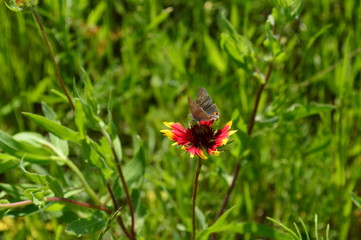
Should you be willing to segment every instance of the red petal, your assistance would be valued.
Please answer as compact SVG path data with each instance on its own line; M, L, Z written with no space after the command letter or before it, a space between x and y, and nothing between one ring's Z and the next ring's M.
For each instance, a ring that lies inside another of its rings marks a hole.
M211 120L209 121L200 121L199 123L202 125L208 126L212 126L212 125L214 121L215 120Z
M194 157L194 155L197 155L203 159L207 159L207 158L204 154L202 150L203 149L200 149L194 146L190 146L190 147L184 149L187 150L191 155L191 157Z

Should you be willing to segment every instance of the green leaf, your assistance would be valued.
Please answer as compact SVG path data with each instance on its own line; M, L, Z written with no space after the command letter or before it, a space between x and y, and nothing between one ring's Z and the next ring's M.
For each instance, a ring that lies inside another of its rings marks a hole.
M332 27L334 25L331 23L323 27L315 34L311 37L306 46L306 49L309 50L311 48L313 44L316 40L318 38L321 36L322 36L322 34L326 33L328 29Z
M308 105L302 104L297 103L288 108L286 113L283 114L283 119L287 121L292 121L298 119L304 118L313 115L318 114L329 111L335 109L335 106L327 104L312 103Z
M8 171L19 166L19 159L11 155L3 153L0 153L0 174Z
M99 107L96 99L94 96L94 92L92 84L90 79L87 73L83 68L82 71L81 79L84 84L84 95L86 96L81 96L81 95L76 87L74 86L76 96L77 96L80 101L84 114L85 112L85 117L87 121L87 126L94 130L99 131L100 129L99 125L102 121L102 119L97 116L99 109Z
M61 186L56 179L51 176L47 175L40 174L36 173L32 173L26 170L22 164L20 164L22 170L28 178L32 181L36 183L43 184L49 187L52 192L58 197L62 197L64 196L63 191Z
M113 140L113 145L116 153L118 157L120 162L121 162L123 157L122 150L122 146L120 140L118 136L116 136Z
M355 205L360 209L361 209L361 197L357 196L355 193L351 192L351 194L350 192L351 198Z
M87 97L86 101L79 96L79 99L82 106L82 111L84 112L85 116L86 122L91 129L96 130L100 130L99 123L99 122L103 122L102 121L96 114L98 109L96 101L92 97L88 96Z
M66 96L66 95L59 91L55 89L51 89L50 92L59 97L62 101L67 103L68 101L67 97Z
M219 71L222 73L224 73L227 69L227 64L224 57L222 55L217 46L208 34L205 34L203 38L205 46L208 52L208 58L211 64L213 64L217 69Z
M79 219L79 220L74 221L67 226L66 231L66 232L74 234L78 236L86 234L91 234L95 233L99 231L105 226L106 222L100 215L101 214L93 214L92 217Z
M74 102L75 106L75 123L79 132L79 135L80 139L84 139L86 134L86 117L81 103L79 99L77 97Z
M62 188L60 184L57 179L56 179L51 176L47 175L46 178L48 185L51 191L53 192L56 197L64 197L64 193Z
M143 145L140 145L138 152L136 153L134 157L124 168L124 173L125 179L128 185L128 187L130 187L134 184L139 182L144 174L146 165L146 159Z
M301 12L301 5L302 1L300 0L273 0L273 2L275 6L273 14L276 20L276 21L280 21L284 23L282 25L287 23L293 20L298 18ZM275 15L274 11L275 12L277 13Z
M20 208L11 210L11 211L6 214L6 216L17 218L15 217L23 217L29 215L34 215L34 214L42 212L45 209L43 208L38 208L40 207L33 204Z
M245 222L247 223L226 223L226 219L231 212L237 207L233 205L233 207L229 209L211 226L202 231L197 234L197 239L204 240L208 239L211 234L215 232L225 232L230 233L247 234L251 234L256 236L270 238L278 240L291 240L291 238L273 229L260 224Z
M113 172L112 168L108 166L104 158L104 153L98 150L102 150L102 148L98 144L93 141L89 139L82 141L83 157L100 170L104 179L108 179L112 174Z
M253 64L255 60L255 55L253 49L252 43L245 37L238 34L231 23L227 20L223 13L220 18L223 28L224 32L221 33L221 40L220 44L222 49L226 51L230 56L240 64L240 67L248 71L253 69L252 63Z
M222 33L221 36L221 45L222 49L226 51L232 58L240 63L241 68L243 68L248 71L252 68L252 64L254 60L254 54L251 42L247 39L244 37L239 35L233 36L230 35L226 33Z
M300 240L296 233L291 229L286 226L282 223L272 218L268 217L266 218L279 226L285 231L289 234L291 235L292 239L296 239Z
M0 183L0 189L6 193L8 195L13 198L17 199L21 199L22 194L24 190L23 187L19 186L20 185L12 184Z
M103 17L105 13L107 6L106 2L98 2L98 4L93 7L88 15L87 22L88 25L92 26L97 24Z
M63 157L67 157L69 153L69 149L68 142L64 140L62 140L53 134L51 133L49 134L50 140L50 141L56 149L60 151L63 155ZM47 119L52 120L60 124L59 120L58 122L57 120L57 116L54 110L44 103L42 103L42 110L44 114L44 115Z
M122 207L121 207L111 214L111 215L108 219L105 226L103 228L100 232L98 238L98 240L101 240L102 239L104 234L109 230L112 225L113 221L120 215L120 211Z
M52 152L48 149L36 146L30 145L29 143L25 142L18 141L11 136L4 132L0 130L0 148L7 153L18 158L23 158L28 161L40 163L47 163L51 160Z
M8 207L0 207L0 219L2 219L10 210ZM10 202L6 199L0 199L0 204L9 204Z
M277 37L274 34L273 28L274 28L275 23L272 15L269 15L265 25L266 37L266 38L263 43L265 47L271 51L272 53L273 58L275 58L282 53L282 50L280 42L279 42Z
M78 132L76 132L66 127L61 125L54 121L48 119L42 116L30 113L28 113L24 112L23 114L27 117L29 118L41 127L46 130L52 133L58 137L64 140L68 140L79 144L80 141Z
M29 188L26 188L24 191L24 196L25 196L30 200L34 203L33 204L39 207L44 207L45 205L45 193L47 189L47 187L33 187Z
M46 103L42 102L41 107L42 105L42 110L44 114L45 117L51 120L55 121L57 120L57 116L54 110L47 105Z
M221 215L214 224L207 228L197 234L197 239L207 239L210 234L214 232L219 232L226 224L226 220L228 216L237 206L233 206Z
M158 15L151 19L150 23L145 27L145 31L149 31L153 29L168 18L170 14L173 10L172 6L167 8L162 10L162 12Z

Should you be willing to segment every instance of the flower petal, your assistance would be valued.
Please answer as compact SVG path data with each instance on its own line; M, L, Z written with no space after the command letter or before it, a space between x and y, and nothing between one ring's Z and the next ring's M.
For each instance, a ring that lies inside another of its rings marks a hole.
M169 139L174 141L174 137L175 137L173 133L172 134L171 130L162 130L159 132L165 133L163 134L169 138Z
M222 129L218 130L214 137L215 141L214 140L213 148L215 148L219 146L225 145L228 141L229 140L228 137L238 131L236 130L229 131L232 125L232 121L229 121Z
M187 148L184 149L187 150L190 154L192 159L195 155L197 155L203 159L207 159L207 158L204 154L202 150L203 149L196 148L198 147L191 146Z
M174 123L175 122L163 122L163 124L170 128L171 128Z
M174 141L179 145L186 145L190 142L189 141L187 138L186 130L184 128L181 124L172 122L163 122L163 124L172 129L170 130L161 130L160 132L164 133L165 137L166 136L173 141Z
M211 126L212 126L212 125L214 121L215 120L212 120L208 121L202 121L198 122L201 124L199 125Z

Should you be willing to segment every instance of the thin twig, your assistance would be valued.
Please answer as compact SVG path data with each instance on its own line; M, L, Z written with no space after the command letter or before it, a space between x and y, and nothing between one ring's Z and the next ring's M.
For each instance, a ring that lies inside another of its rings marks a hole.
M119 177L120 177L125 193L127 201L127 205L128 204L131 217L131 234L133 238L133 240L136 240L135 225L135 218L133 205L131 199L128 188L122 169L120 162L120 161L114 147L114 145L109 135L103 127L101 127L101 131L102 133L106 138L108 142L111 147L112 152L114 157L114 161L116 165Z
M233 175L232 181L229 187L226 195L222 203L222 204L221 208L216 217L217 220L222 214L223 214L231 193L233 189L236 182L236 180L238 176L241 165L238 163L235 168Z
M251 115L249 124L248 129L248 135L251 136L255 121L255 119L257 112L259 104L260 99L263 92L264 88L268 82L271 73L273 68L273 63L271 62L270 61L267 73L265 77L264 83L262 84L258 90L255 101L255 104Z
M265 87L268 82L271 75L272 69L273 71L273 62L270 62L268 68L265 78L263 83L258 90L255 101L255 103L250 119L247 132L249 137L251 137L255 122L255 119L257 112L261 96ZM217 214L215 221L223 214L227 205L230 196L235 186L239 172L241 168L241 167L240 163L236 163L235 169L233 173L232 181L229 187L226 195L223 201L220 209L218 213ZM216 238L216 233L213 233L210 238L210 240L215 240Z
M68 203L82 207L86 208L90 208L99 210L104 211L108 213L112 213L112 211L108 208L104 206L99 206L90 204L83 202L78 201L65 198L57 197L46 197L45 200L47 202L64 202ZM26 206L34 203L30 200L26 200L24 201L23 201L11 203L0 204L0 208L13 208Z
M196 236L196 218L195 214L196 200L198 184L198 180L200 172L201 172L202 164L202 158L199 157L198 159L198 163L196 173L194 179L193 189L192 200L192 240L195 240Z
M135 219L133 206L129 192L125 178L121 167L120 162L114 149L114 147L112 147L112 151L115 158L117 169L119 175L126 195L127 202L128 204L131 217L131 232L134 240L136 240L135 227Z
M122 218L120 214L118 217L117 215L117 220L119 224L123 231L130 240L133 240L133 238L131 234L128 231L125 226ZM113 191L109 183L107 183L107 188L113 202L115 210L119 209L119 206L116 199Z
M75 110L74 104L66 88L63 80L61 76L60 71L55 59L54 53L49 40L48 38L42 22L41 18L35 8L34 8L32 12L39 26L43 36L43 38L48 49L50 53L51 59L53 63L55 70L56 75L63 91L65 94L70 104L72 109Z

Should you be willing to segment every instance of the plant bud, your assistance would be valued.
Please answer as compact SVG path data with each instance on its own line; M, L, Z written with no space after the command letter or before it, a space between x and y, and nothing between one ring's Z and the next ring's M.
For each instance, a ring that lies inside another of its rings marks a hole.
M11 10L17 12L30 11L37 6L38 2L38 0L5 0L5 5Z

